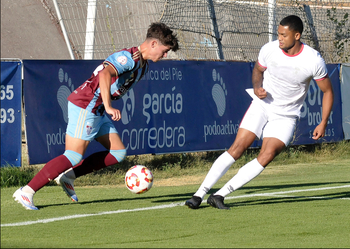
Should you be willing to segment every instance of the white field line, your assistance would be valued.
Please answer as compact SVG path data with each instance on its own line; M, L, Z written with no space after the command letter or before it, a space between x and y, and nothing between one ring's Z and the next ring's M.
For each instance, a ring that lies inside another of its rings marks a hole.
M101 212L93 214L81 214L51 218L45 219L41 219L34 221L29 221L13 223L1 224L1 227L7 227L22 226L35 224L42 223L48 223L58 221L80 218L95 216L114 214L130 212L134 212L152 210L170 208L184 205L184 202L173 203L169 204L156 206L141 208L110 211ZM297 190L284 191L268 193L253 194L227 197L226 196L225 200L231 199L246 198L261 196L270 196L283 197L279 195L294 193L306 192L313 191L318 191L336 189L345 188L349 188L350 185L344 185L342 186L328 187ZM343 199L350 199L348 198L340 198ZM306 197L309 198L315 198L313 197ZM319 197L314 197L317 198Z

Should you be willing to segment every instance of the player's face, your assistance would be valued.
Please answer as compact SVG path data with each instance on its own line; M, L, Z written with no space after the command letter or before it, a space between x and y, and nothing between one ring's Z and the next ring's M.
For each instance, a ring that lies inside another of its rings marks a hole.
M163 45L161 42L154 40L152 44L151 45L151 49L150 58L148 58L154 62L156 62L162 59L162 58L166 58L168 53L171 47Z
M300 39L300 33L292 30L290 30L288 26L285 26L279 25L278 29L278 33L279 47L286 52L295 46L296 42Z

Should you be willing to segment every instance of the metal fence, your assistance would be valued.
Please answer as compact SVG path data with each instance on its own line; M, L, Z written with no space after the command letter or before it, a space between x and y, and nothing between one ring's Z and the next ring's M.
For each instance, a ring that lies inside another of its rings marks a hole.
M261 0L247 1L225 0L77 0L53 0L56 6L57 20L61 25L74 58L79 59L103 59L115 51L124 48L141 44L145 38L146 31L151 22L162 21L175 30L178 35L181 49L176 53L170 53L168 58L173 59L198 60L222 60L255 61L262 45L271 40L276 39L279 21L285 16L292 14L298 15L304 21L304 31L302 37L302 41L320 51L327 63L341 63L350 61L350 0L312 0L308 1L290 0Z

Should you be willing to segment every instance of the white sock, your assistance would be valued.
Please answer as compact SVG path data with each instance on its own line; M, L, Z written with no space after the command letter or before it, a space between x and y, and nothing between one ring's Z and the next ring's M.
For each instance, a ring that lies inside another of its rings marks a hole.
M76 176L74 172L73 168L71 168L65 171L66 178L67 177L74 180L76 179Z
M23 187L22 190L23 192L31 194L35 194L35 191L29 186L27 185Z
M230 167L235 161L233 157L226 151L217 158L213 164L211 168L207 174L203 182L197 191L194 195L195 196L201 197L203 199L204 197L207 193L212 187L227 171Z
M238 189L250 181L261 173L264 169L264 167L259 163L257 159L254 159L240 168L240 169L235 176L224 185L220 190L215 193L215 195L219 195L224 197L229 194Z

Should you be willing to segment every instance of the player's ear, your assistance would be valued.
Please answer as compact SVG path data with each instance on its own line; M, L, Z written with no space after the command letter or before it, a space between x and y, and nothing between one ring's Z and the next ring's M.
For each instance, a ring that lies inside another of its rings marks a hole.
M157 40L153 39L151 42L151 48L155 48L156 47L158 43Z
M298 32L295 33L295 38L296 40L300 40L301 36L302 35Z

